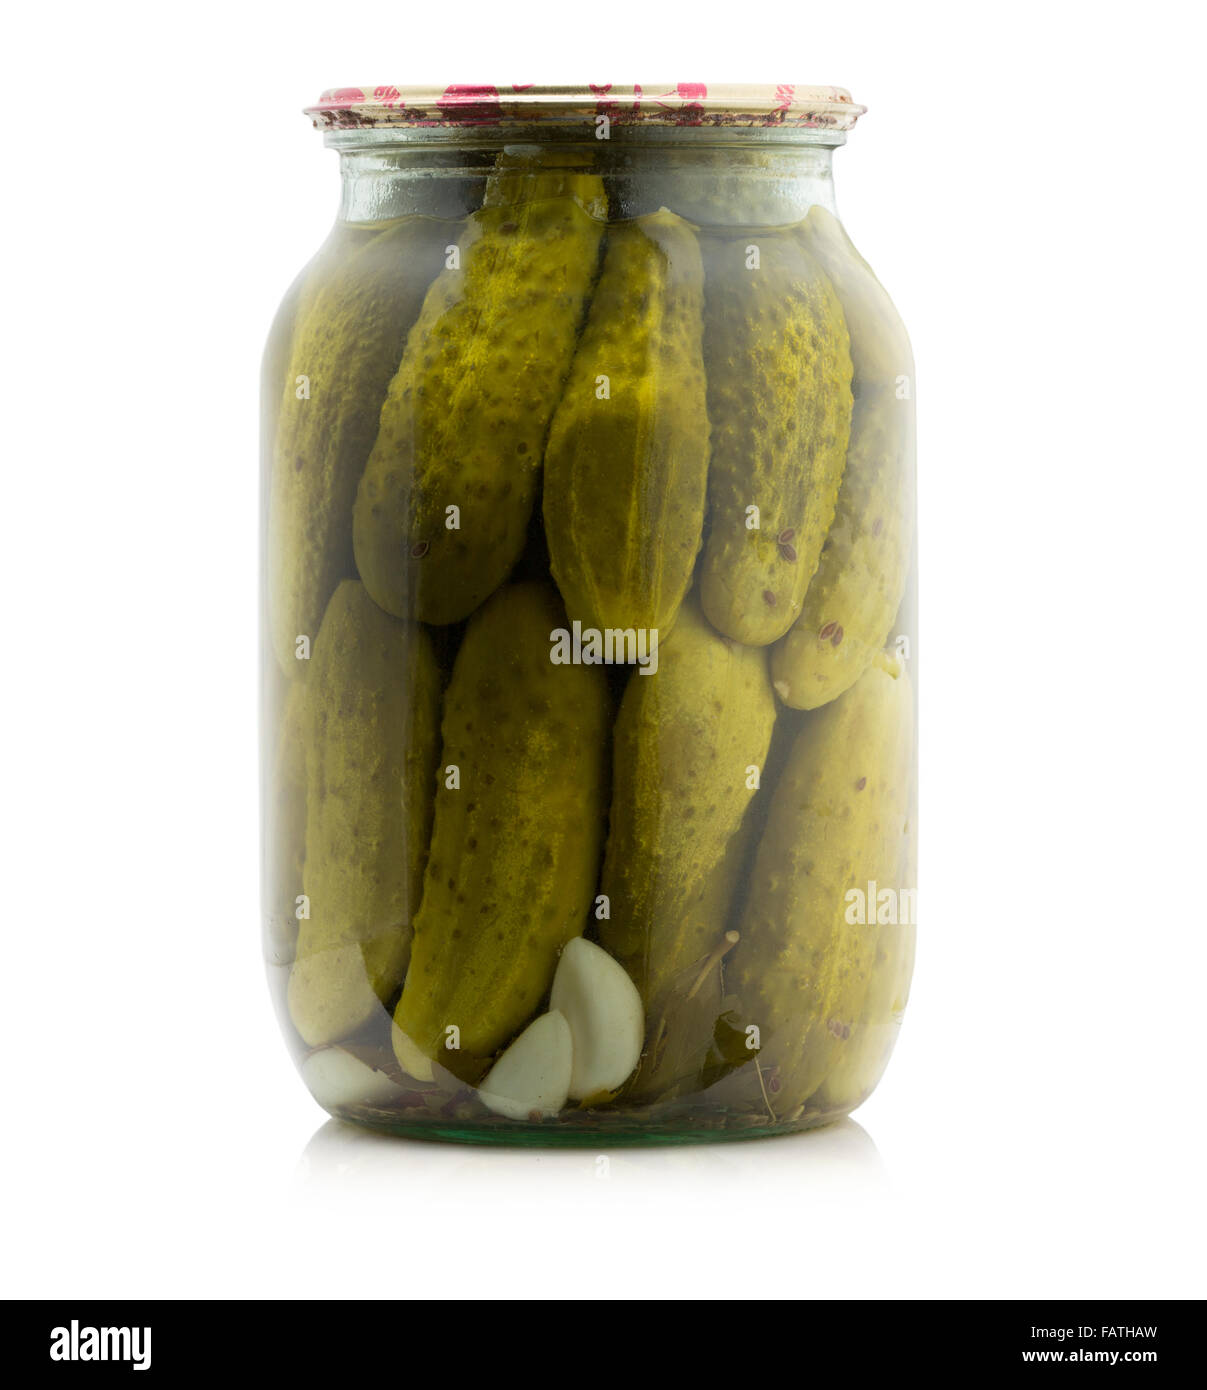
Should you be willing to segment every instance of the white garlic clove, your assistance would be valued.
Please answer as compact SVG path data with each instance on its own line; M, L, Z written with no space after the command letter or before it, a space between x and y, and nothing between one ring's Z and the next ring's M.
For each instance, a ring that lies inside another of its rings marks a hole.
M639 1062L644 1033L644 1011L639 992L622 966L600 947L582 938L574 938L564 948L553 981L550 1006L565 1015L573 1041L573 1065L569 1095L578 1100L616 1091L629 1077Z
M495 1113L517 1120L555 1116L566 1102L572 1069L572 1041L569 1027L563 1015L555 1010L536 1018L504 1052L481 1083L478 1094L482 1102Z
M342 1047L332 1046L315 1051L302 1063L301 1074L314 1099L327 1110L359 1104L380 1104L387 1102L400 1093L400 1086L385 1073L370 1065Z

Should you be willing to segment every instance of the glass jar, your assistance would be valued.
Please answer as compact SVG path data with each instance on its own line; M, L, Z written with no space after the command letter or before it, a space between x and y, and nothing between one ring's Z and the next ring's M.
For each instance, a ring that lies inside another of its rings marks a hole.
M913 363L901 320L836 218L830 157L862 110L837 88L584 87L329 92L309 114L341 157L344 196L334 231L284 300L264 356L264 942L271 983L289 1047L314 1098L336 1117L398 1133L480 1142L581 1143L734 1139L804 1129L849 1113L878 1083L899 1029L913 964L916 843Z

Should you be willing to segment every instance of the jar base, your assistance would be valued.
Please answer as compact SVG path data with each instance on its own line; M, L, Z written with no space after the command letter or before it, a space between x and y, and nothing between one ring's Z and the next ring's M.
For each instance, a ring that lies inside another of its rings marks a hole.
M836 1123L850 1112L846 1110L806 1112L791 1120L777 1120L742 1114L685 1120L640 1122L621 1116L583 1115L580 1121L567 1122L564 1116L545 1122L531 1122L475 1120L463 1122L402 1118L397 1113L358 1107L354 1109L329 1109L328 1113L341 1122L401 1138L442 1143L506 1147L589 1148L661 1146L737 1142L799 1133Z

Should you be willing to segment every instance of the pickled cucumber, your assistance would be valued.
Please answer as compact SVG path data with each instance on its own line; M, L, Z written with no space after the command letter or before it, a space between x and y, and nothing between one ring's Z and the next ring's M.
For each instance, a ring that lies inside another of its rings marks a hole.
M431 825L439 724L439 673L427 634L382 612L358 581L346 580L334 592L315 641L305 703L307 818L303 881L307 915L300 922L296 956L289 980L289 1010L301 1038L312 1047L348 1036L397 989L405 972Z
M654 211L660 204L700 227L769 227L795 224L807 213L812 190L808 181L801 179L799 150L769 147L742 149L728 148L635 151L621 180L621 197L633 210Z
M886 920L877 925L878 937L872 977L856 1022L836 1062L812 1099L819 1111L845 1114L859 1105L872 1093L887 1066L907 1002L913 967L916 930L914 907L916 888L916 836L907 823L899 868L892 882L878 885L892 894L887 902L879 905Z
M262 909L267 928L271 962L285 965L293 959L298 929L295 900L302 891L306 825L306 781L304 700L307 684L294 680L286 685L281 701L274 754L267 770L266 810L262 880L263 894Z
M307 1086L334 1114L384 1130L507 1142L729 1137L821 1125L859 1105L880 1078L898 1032L914 962L914 705L904 638L912 633L913 363L890 300L828 211L827 153L788 144L646 139L635 125L608 141L484 139L431 157L439 190L388 173L359 179L332 239L291 290L265 351L264 940L271 984Z
M835 292L796 234L787 230L715 235L702 237L706 274L705 349L712 448L709 487L709 532L702 563L701 590L704 613L719 631L746 644L767 645L782 636L798 616L834 514L849 439L852 369L846 324Z
M554 592L541 584L525 583L502 588L470 622L457 657L446 698L435 822L409 972L394 1018L398 1028L420 1051L467 1079L478 1080L493 1054L531 1017L549 987L560 948L586 926L596 884L605 812L609 702L605 679L596 666L552 664L549 634L567 621Z
M502 583L519 557L536 494L547 428L569 370L586 302L598 267L604 200L600 178L559 168L526 170L512 160L488 190L487 205L475 215L428 293L382 407L378 433L357 492L354 519L355 558L361 577L375 600L389 612L444 625L464 619Z
M354 249L319 257L302 291L285 380L275 388L282 393L272 454L267 523L268 620L273 651L287 674L306 675L306 660L299 660L298 637L313 641L329 598L341 578L353 576L352 509L357 486L376 435L378 415L410 328L438 266L437 256L449 234L446 225L424 217L410 217L370 237Z
M823 207L814 206L799 229L802 241L834 286L848 325L856 398L862 389L882 389L901 383L903 377L912 379L914 364L908 335L894 304L865 260L860 255L837 218Z
M552 568L570 618L598 628L646 628L668 634L690 582L703 531L709 436L702 352L703 269L694 230L666 211L608 230L604 266L562 400L553 421L545 460L544 515Z
M615 729L613 799L601 890L608 897L610 917L598 923L601 943L623 964L638 987L652 1023L659 1017L659 997L670 977L713 954L722 941L749 834L749 811L763 771L776 713L764 652L717 635L690 598L680 610L679 622L660 653L660 670L652 679L630 678Z
M723 958L739 940L737 931L722 933L711 953L669 976L647 1010L648 1029L639 1070L625 1090L625 1099L639 1104L663 1101L706 1088L715 1077L746 1060L747 1056L724 1056L719 1039L724 1027L725 1001L722 974ZM719 880L731 879L727 870L716 874Z
M545 199L570 198L580 203L593 217L606 221L607 206L605 186L593 171L594 157L573 146L562 149L554 147L517 146L502 151L496 155L486 186L483 201L484 208L503 207Z
M773 795L739 926L740 939L725 972L746 1024L758 1027L761 1043L758 1061L770 1104L778 1120L793 1116L841 1060L868 989L875 960L877 927L852 924L854 895L866 895L869 883L892 884L901 861L908 812L913 723L911 690L906 674L895 677L874 663L848 692L804 720Z
M913 452L912 357L906 335L891 301L847 239L839 223L825 209L814 208L803 226L806 243L834 282L849 326L855 398L849 453L833 521L799 618L772 653L772 675L779 698L795 708L816 709L852 686L888 639L904 591L912 541Z

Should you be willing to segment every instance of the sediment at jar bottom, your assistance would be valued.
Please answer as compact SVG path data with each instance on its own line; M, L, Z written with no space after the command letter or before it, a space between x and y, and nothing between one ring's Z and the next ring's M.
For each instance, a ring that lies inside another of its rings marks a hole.
M381 411L378 433L357 492L354 517L354 553L361 578L380 606L436 625L465 619L505 580L521 553L537 490L547 429L570 367L588 295L597 272L605 209L602 181L593 175L510 160L488 189L486 206L475 215L426 297Z
M602 629L645 628L668 634L689 586L703 531L709 436L702 351L703 269L695 233L687 223L665 211L608 230L603 267L566 387L552 424L545 458L544 517L553 573L571 619Z
M687 1081L703 1067L719 1009L719 975L697 982L698 1007L680 1016L672 1031L692 1030L694 1038L669 1037L667 984L690 968L698 976L724 948L729 913L748 845L749 812L763 774L776 715L764 651L723 638L706 622L693 598L684 603L675 630L661 648L656 675L630 677L616 723L610 829L601 884L610 915L599 923L599 937L636 981L654 1033L639 1090L649 1090L655 1071L669 1083ZM686 1074L667 1077L659 1052L670 1047ZM706 1004L718 1004L710 1019Z
M456 659L446 698L434 828L410 967L394 1018L399 1030L419 1050L470 1082L479 1080L494 1053L531 1017L550 985L560 948L586 925L596 885L605 814L610 710L606 683L598 667L552 663L550 636L567 621L557 596L545 585L526 583L505 587L471 620Z
M802 237L835 286L849 327L855 400L849 451L832 524L796 623L773 650L772 677L781 700L797 709L817 708L851 687L887 642L904 592L912 542L914 427L912 393L913 364L907 337L891 301L831 214L815 207L804 224Z
M352 517L356 489L377 432L378 415L407 337L450 234L448 225L425 217L412 217L373 235L354 249L320 256L303 286L285 379L275 387L282 393L271 460L267 532L268 624L273 650L286 674L305 677L308 667L297 651L300 636L313 643L328 600L340 579L353 576Z
M780 638L798 616L833 517L848 445L852 405L849 339L841 306L828 280L793 231L763 231L756 234L702 234L706 280L704 339L712 445L708 498L709 530L701 566L701 599L706 617L724 634L751 645L766 645Z
M804 719L772 799L739 926L741 940L726 966L726 979L737 998L742 1022L758 1027L761 1044L758 1063L769 1106L778 1118L789 1118L805 1104L842 1058L872 980L878 929L857 923L853 907L872 882L898 890L908 813L913 741L912 693L907 675L892 676L877 662L844 695Z
M334 592L316 638L305 698L307 810L303 889L308 915L302 918L288 988L289 1013L301 1038L312 1047L351 1035L398 988L407 965L413 915L417 908L431 824L439 723L440 678L428 635L419 627L391 617L375 605L359 581L346 580Z

